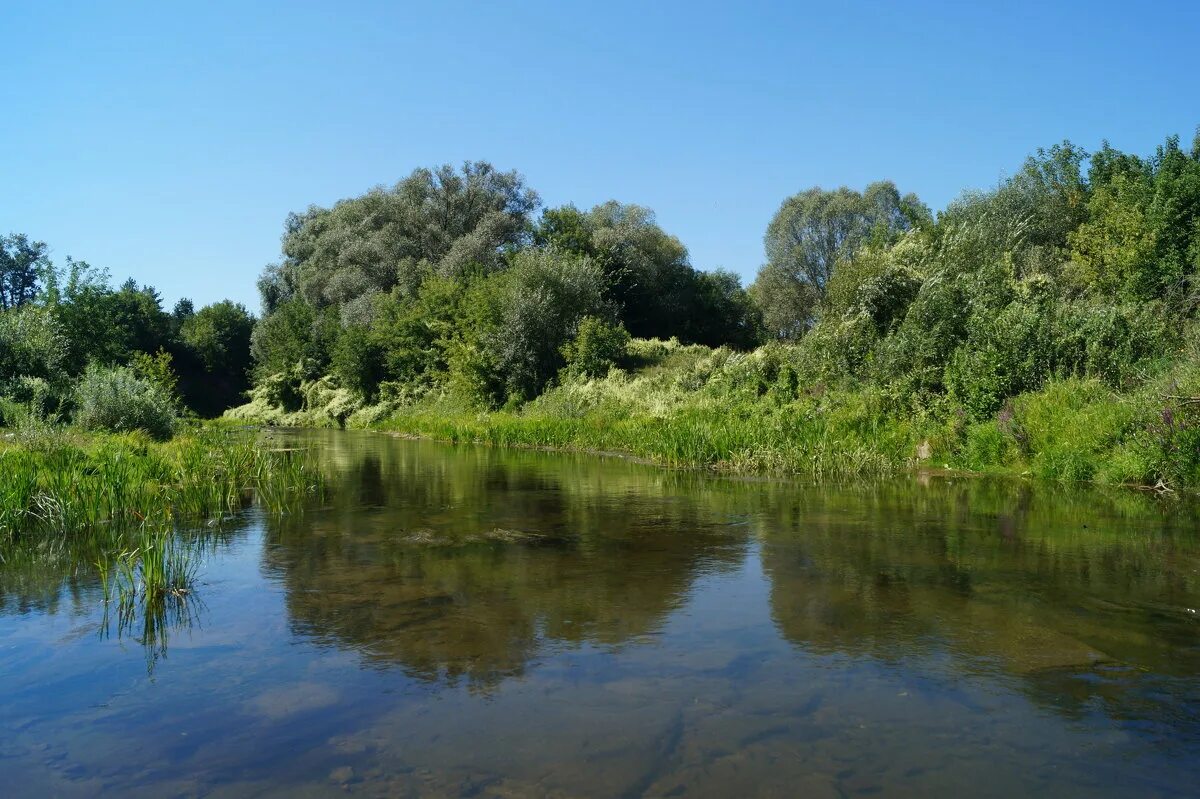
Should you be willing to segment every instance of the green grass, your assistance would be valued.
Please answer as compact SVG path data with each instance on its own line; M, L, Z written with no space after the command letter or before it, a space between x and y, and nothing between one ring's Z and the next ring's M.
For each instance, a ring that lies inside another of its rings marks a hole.
M194 544L174 533L143 528L130 549L102 554L94 564L103 596L104 612L100 628L102 636L110 634L112 612L115 608L117 636L132 638L144 647L148 672L152 674L157 661L166 656L171 630L188 629L195 620L195 611L199 604L194 592L198 562Z
M143 529L168 530L179 522L212 520L256 501L273 511L284 511L301 496L319 490L320 479L305 453L274 450L244 432L204 428L161 444L139 434L106 435L57 430L0 437L0 539L32 534L81 536L100 530Z
M871 414L868 398L861 394L830 396L804 403L779 403L769 398L712 395L675 384L671 376L661 373L639 378L621 376L558 387L520 410L480 413L437 399L400 410L375 427L400 433L457 442L615 452L674 467L706 468L720 471L789 473L835 478L885 474L906 467L920 438L921 425Z
M824 384L804 384L794 362L799 349L770 344L750 353L670 342L633 340L626 366L598 379L566 379L536 399L518 407L482 412L446 391L434 388L418 400L348 409L341 403L336 420L323 410L330 379L315 382L307 389L316 403L289 417L286 422L326 426L341 423L445 441L622 453L664 465L746 473L767 473L844 480L925 468L1184 490L1200 490L1200 403L1177 399L1200 395L1200 368L1195 347L1173 354L1133 386L1118 392L1098 379L1072 377L1051 380L1035 391L1014 396L991 418L974 417L947 395L919 396L900 386L865 383L843 378ZM278 422L276 415L260 416L253 402L230 416Z
M165 654L171 631L190 626L200 604L194 586L203 548L220 537L223 516L253 503L272 514L297 511L306 497L324 490L317 464L309 452L280 448L259 433L212 425L161 443L140 434L83 434L73 429L45 426L0 434L0 583L30 597L56 597L61 587L95 573L105 603L101 631L107 635L114 620L117 636L133 638L145 647L148 670Z
M632 373L616 370L604 379L566 382L521 408L479 413L442 394L396 410L370 427L453 442L619 452L666 465L748 473L792 474L821 479L869 477L915 468L931 468L1180 490L1200 489L1200 405L1170 399L1200 393L1200 369L1186 360L1122 394L1093 379L1072 378L1050 381L1038 391L1016 396L992 419L974 420L944 397L924 399L890 395L886 387L855 385L807 390L781 384L782 379L763 364L767 356L689 348Z

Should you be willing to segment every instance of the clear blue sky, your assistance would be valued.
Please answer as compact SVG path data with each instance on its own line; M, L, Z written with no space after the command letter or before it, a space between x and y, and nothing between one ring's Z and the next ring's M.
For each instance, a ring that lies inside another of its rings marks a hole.
M1035 148L1068 138L1092 150L1104 137L1120 148L1145 154L1173 132L1188 141L1200 119L1200 2L1007 2L711 3L205 2L8 2L0 8L0 108L0 232L24 232L51 244L56 261L68 254L160 288L168 305L185 295L202 304L228 297L259 307L254 282L263 265L276 259L285 214L394 182L416 167L478 158L521 171L547 204L591 205L612 198L654 207L661 225L684 240L698 268L724 266L750 278L762 260L762 232L784 196L813 185L859 187L885 177L939 209L966 187L990 187Z

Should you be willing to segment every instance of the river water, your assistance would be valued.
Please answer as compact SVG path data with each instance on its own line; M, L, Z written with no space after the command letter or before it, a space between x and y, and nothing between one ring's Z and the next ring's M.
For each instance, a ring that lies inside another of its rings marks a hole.
M13 557L0 566L0 791L5 796L479 796L483 797L764 796L1183 796L1200 791L1200 534L1194 505L1135 494L983 480L915 477L845 487L715 477L596 457L438 445L375 434L328 431L273 434L291 446L315 446L329 474L329 494L304 512L273 519L251 510L195 537L199 580L185 608L150 630L108 621L94 571L64 555L41 562Z

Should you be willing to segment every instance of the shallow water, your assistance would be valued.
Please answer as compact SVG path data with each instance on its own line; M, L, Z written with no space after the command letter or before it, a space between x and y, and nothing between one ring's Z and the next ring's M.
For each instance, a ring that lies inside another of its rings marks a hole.
M331 474L331 496L304 514L270 520L252 511L198 537L200 581L186 608L152 637L107 622L93 569L67 551L38 566L11 554L0 568L0 773L4 796L461 796L1178 796L1196 793L1200 769L1200 539L1194 506L1135 495L978 480L910 479L848 488L711 477L592 457L443 446L370 434L311 432L276 434L318 448Z

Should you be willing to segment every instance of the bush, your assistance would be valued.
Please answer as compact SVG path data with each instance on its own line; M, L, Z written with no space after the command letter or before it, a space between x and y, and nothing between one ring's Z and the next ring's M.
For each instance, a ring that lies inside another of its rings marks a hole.
M451 382L464 396L486 405L531 399L538 395L565 364L561 348L576 335L581 320L588 316L611 317L614 310L603 296L605 278L602 267L592 259L550 250L525 250L515 255L509 269L476 282L465 302L465 322L457 339L449 348Z
M28 306L17 309L0 312L0 391L5 383L23 377L37 377L52 381L60 381L64 377L68 351L68 343L61 325L53 313L45 309Z
M1152 462L1152 475L1158 478L1163 485L1170 487L1196 485L1200 480L1200 415L1190 406L1168 407L1163 408L1146 430Z
M996 469L1011 465L1017 459L1013 438L1005 433L997 421L989 421L970 426L966 432L966 439L959 459L964 467L977 471Z
M131 369L123 367L106 368L93 365L88 367L76 389L74 422L84 429L120 432L140 429L159 440L169 439L174 433L178 419L174 402L159 385L141 378Z
M173 360L172 355L160 349L155 356L140 352L134 353L130 365L136 376L159 387L166 396L170 397L175 404L179 406L178 379L172 364Z
M1056 338L1057 360L1064 375L1083 375L1099 377L1112 387L1128 387L1143 370L1146 362L1163 357L1177 347L1179 332L1161 303L1149 303L1142 306L1111 306L1077 303L1064 308L1058 323L1058 334Z
M945 370L945 383L950 397L960 402L975 418L984 419L1000 409L1006 398L1037 389L1052 372L1051 352L1053 343L1050 311L1036 306L1017 302L1010 305L994 317L979 315L969 321L969 334L966 343L956 350Z
M348 388L367 401L371 401L377 396L379 385L387 376L385 369L385 354L373 339L370 329L364 326L354 325L343 330L333 351L332 362L332 372L339 378L342 385Z
M578 332L573 340L564 345L562 351L567 363L567 373L592 377L603 376L624 357L631 338L623 324L611 324L598 317L588 315L580 322Z

